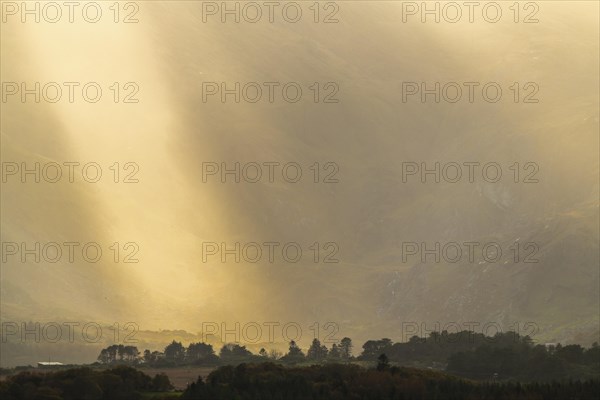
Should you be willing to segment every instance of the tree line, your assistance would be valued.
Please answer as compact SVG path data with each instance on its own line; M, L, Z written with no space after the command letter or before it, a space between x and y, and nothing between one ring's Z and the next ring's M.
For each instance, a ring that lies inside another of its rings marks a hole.
M381 362L381 357L390 364L443 370L459 376L480 380L496 380L545 381L568 378L600 378L600 348L596 342L588 349L576 344L563 346L535 344L529 336L521 336L515 332L498 333L490 337L470 331L463 331L454 333L433 331L426 337L413 336L406 342L394 342L388 338L366 341L362 346L362 352L355 357L352 353L353 347L352 340L346 337L329 348L315 338L305 353L295 341L290 341L287 353L283 354L273 349L268 351L263 347L256 355L240 344L228 343L222 346L217 354L210 343L191 343L186 347L180 342L174 341L165 347L163 352L146 350L141 354L135 346L112 345L102 350L97 360L104 364L142 364L159 367L190 365L215 366L248 363L271 362L286 364L303 364L362 362L373 363Z
M234 343L227 343L222 346L217 355L212 345L203 342L191 343L186 347L180 342L174 340L161 351L151 351L147 349L142 353L135 346L115 345L102 349L97 359L101 364L131 364L135 365L144 364L159 367L190 365L216 366L224 364L238 364L244 362L274 361L292 364L307 361L313 362L328 361L352 361L352 342L350 338L345 337L338 343L334 343L328 348L315 338L305 354L294 340L289 343L288 352L284 354L274 349L268 351L263 347L256 355L242 345Z

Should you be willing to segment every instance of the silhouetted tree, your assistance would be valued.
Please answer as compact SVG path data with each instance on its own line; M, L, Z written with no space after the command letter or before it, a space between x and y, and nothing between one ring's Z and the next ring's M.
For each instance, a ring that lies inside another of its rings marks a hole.
M271 349L269 352L269 358L272 360L278 360L283 356L282 352L279 351L275 349Z
M181 342L176 342L174 339L172 343L165 347L164 352L165 358L170 361L181 362L184 360L186 352L185 348Z
M102 349L98 357L98 361L102 363L107 364L119 362L128 363L134 363L138 362L139 358L139 352L136 346L126 346L119 344L121 345L112 345L104 349Z
M307 352L306 358L314 361L318 361L323 359L327 357L328 349L323 344L322 346L319 340L315 338L312 343Z
M331 350L329 351L328 356L329 359L332 360L336 361L340 359L340 352L338 347L336 343L332 344Z
M352 347L353 347L351 339L348 337L344 337L340 342L339 349L340 353L340 357L345 360L351 359L350 358L352 354Z
M245 346L241 346L237 344L228 343L223 346L220 351L219 356L222 362L233 364L238 364L244 362L251 361L254 356Z
M292 340L289 344L289 349L287 354L281 358L282 361L287 362L293 363L303 361L305 358L304 354L295 341Z
M152 380L152 387L154 391L157 391L162 392L171 390L174 388L169 379L167 375L163 373L160 373L155 375L155 376Z
M385 338L380 340L369 340L363 344L363 352L361 357L366 360L376 360L379 355L383 353L389 353L392 347L392 342L389 338Z
M382 353L378 358L377 370L379 371L383 371L389 368L389 360L385 353Z
M218 363L218 358L215 353L212 345L201 342L197 343L190 343L186 351L186 361L196 364L214 364Z

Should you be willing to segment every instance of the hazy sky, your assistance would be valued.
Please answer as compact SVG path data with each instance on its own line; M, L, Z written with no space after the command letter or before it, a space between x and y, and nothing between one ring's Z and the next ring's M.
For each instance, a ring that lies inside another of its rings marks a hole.
M597 338L599 322L598 189L598 2L519 2L518 16L509 2L499 2L500 16L484 2L472 14L463 6L459 22L446 2L439 3L440 23L429 16L423 23L419 2L320 2L317 14L311 2L280 3L269 22L269 9L239 3L239 22L220 8L221 2L120 2L118 15L110 2L97 2L102 14L94 24L96 8L74 10L71 24L66 7L55 24L55 11L40 4L40 22L22 13L20 3L2 2L2 86L2 321L96 321L102 325L135 321L142 330L183 329L198 333L204 322L298 322L307 333L312 323L335 322L341 337L401 339L403 323L494 322L504 329L533 322L540 341ZM22 170L37 168L40 182ZM477 243L471 260L465 242ZM75 260L67 258L71 241ZM55 183L56 165L63 177Z

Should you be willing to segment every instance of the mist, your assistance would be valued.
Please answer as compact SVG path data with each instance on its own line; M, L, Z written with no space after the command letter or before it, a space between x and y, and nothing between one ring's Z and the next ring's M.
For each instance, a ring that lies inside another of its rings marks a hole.
M142 340L156 332L181 330L200 337L208 322L233 329L236 323L296 323L304 329L300 342L310 342L315 324L335 323L338 338L405 337L407 326L424 329L476 322L506 330L517 326L540 342L592 343L600 335L599 225L598 4L594 2L543 2L538 24L515 24L508 15L498 22L421 23L417 17L405 23L401 2L340 2L334 23L314 23L307 4L303 4L304 18L295 24L282 19L223 23L196 2L143 2L135 16L139 23L115 24L108 16L97 23L20 23L17 19L2 24L2 82L60 83L64 96L55 103L12 95L3 99L1 129L3 175L1 197L3 256L1 274L1 321L92 322L105 326L135 322ZM505 251L491 263L477 247L473 260L423 254L421 246L465 242L496 243ZM407 95L407 81L420 83L477 82L472 103L463 84L460 101L435 101L433 96ZM14 253L8 244L34 244L80 242L70 263L64 244L58 263ZM64 177L55 183L22 174L23 165L60 163ZM100 102L82 101L81 89L88 82L98 82L103 90ZM91 241L103 249L99 262L85 261L79 249ZM103 176L95 184L80 177L85 163L98 163ZM481 88L491 81L503 88L501 101L484 101ZM481 165L500 164L504 176L496 182L483 178ZM440 183L435 182L435 172L422 178L421 169L440 163ZM68 102L64 82L77 82L75 102ZM64 163L78 163L70 183ZM469 162L479 163L471 183L467 176ZM297 85L303 89L300 101L289 101ZM12 357L2 357L2 366L16 363ZM281 252L286 243L295 243L289 254ZM457 163L463 177L453 183ZM269 82L273 83L273 102L268 99ZM269 243L278 243L268 259ZM300 246L302 257L289 256Z

